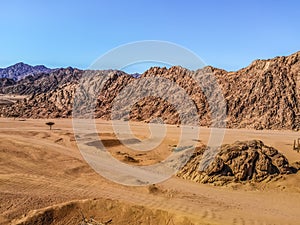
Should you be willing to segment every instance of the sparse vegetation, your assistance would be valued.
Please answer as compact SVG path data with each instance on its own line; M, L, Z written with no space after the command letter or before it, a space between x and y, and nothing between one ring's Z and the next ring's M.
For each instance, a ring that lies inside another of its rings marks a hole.
M52 130L52 126L56 123L52 122L47 122L46 125L48 125L50 130Z

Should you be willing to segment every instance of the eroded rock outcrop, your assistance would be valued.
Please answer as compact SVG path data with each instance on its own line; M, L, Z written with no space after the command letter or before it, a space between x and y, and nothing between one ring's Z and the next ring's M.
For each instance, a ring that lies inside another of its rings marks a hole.
M206 146L198 147L189 161L177 175L182 178L192 180L201 183L213 183L222 185L231 182L248 182L246 181L259 182L265 180L269 180L283 174L291 174L297 172L297 168L290 166L288 161L285 156L272 147L266 146L262 141L256 140L250 141L238 141L232 144L223 145L217 150L209 148L206 151ZM205 164L208 158L203 155L210 155L206 152L216 152L216 154L208 164Z

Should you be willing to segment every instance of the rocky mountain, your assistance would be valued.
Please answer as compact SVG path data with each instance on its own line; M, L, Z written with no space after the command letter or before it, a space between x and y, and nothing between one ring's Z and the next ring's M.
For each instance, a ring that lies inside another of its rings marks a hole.
M41 73L34 76L28 76L23 79L16 82L11 79L7 79L7 78L0 80L0 87L2 86L0 93L5 94L29 95L35 94L48 93L64 85L68 85L79 80L83 71L69 67L64 69L59 69L52 71L49 73ZM9 82L12 85L8 85Z
M13 81L18 81L30 75L34 76L34 75L42 73L48 73L52 70L42 65L32 66L21 62L14 65L10 66L6 68L1 68L0 71L0 78L7 78L15 80Z
M27 97L13 105L4 107L0 110L4 116L11 116L19 115L20 117L35 118L56 118L61 117L63 118L72 116L73 100L79 82L85 71L71 68L60 69L49 74L42 74L38 76L23 79L14 85L2 88L2 92L6 94L9 93L22 94L27 95ZM89 71L93 77L94 84L100 81L102 77L107 76L113 77L109 81L109 87L113 84L120 75L121 82L135 78L120 71L106 70L108 71ZM110 112L103 107L98 110L102 112L103 117ZM118 82L114 87L123 87ZM107 98L107 102L113 101L107 97ZM105 92L111 94L113 91Z
M300 52L288 56L284 56L266 60L256 60L247 67L235 72L228 72L224 70L211 67L193 71L177 66L166 68L152 67L137 78L120 71L82 71L70 68L58 70L50 73L26 78L10 85L0 83L0 93L12 93L29 95L29 97L10 106L0 108L0 115L9 116L18 114L22 117L66 117L71 116L74 94L80 80L87 72L92 74L85 84L86 92L94 92L105 76L109 76L102 90L97 93L95 115L99 118L110 119L114 101L118 98L123 102L118 109L113 111L118 119L128 119L122 113L126 107L131 106L129 119L148 122L158 117L171 124L179 124L188 119L189 115L193 115L194 109L189 105L185 105L190 99L194 104L199 116L199 125L208 126L212 125L212 115L219 104L215 91L216 87L207 73L213 73L222 92L226 104L225 108L227 114L225 118L217 118L222 122L226 122L226 127L237 128L270 129L300 129L299 95L300 81ZM172 102L182 102L182 108L186 109L186 118L180 117L176 107ZM160 80L166 79L181 88L166 87ZM132 103L136 93L143 93L144 97ZM201 78L201 86L191 77L196 75ZM179 94L181 89L189 96L188 100L183 94ZM83 102L90 100L82 92ZM84 115L87 108L78 110ZM154 78L155 82L147 82L149 78ZM139 81L138 87L133 85ZM127 92L122 95L123 89ZM209 105L208 98L212 99ZM145 95L153 95L148 97Z
M298 169L291 166L285 156L272 147L267 146L262 142L258 140L251 140L253 141L236 142L232 144L223 145L215 151L208 149L206 152L217 152L216 157L212 157L213 161L205 166L205 160L201 160L210 158L204 157L206 146L198 147L186 165L181 169L177 175L182 178L192 180L199 183L213 183L219 185L221 185L232 182L246 182L244 181L260 182L264 180L270 180L279 176L279 175L296 173Z
M258 129L273 128L278 129L285 128L292 129L294 128L299 129L299 116L300 98L299 94L300 82L300 51L287 57L278 57L268 60L257 60L247 67L234 73L229 73L215 72L219 78L224 77L222 83L225 84L223 90L226 98L228 109L228 119L232 127L248 127Z
M138 73L132 73L134 74L130 74L131 76L135 78L138 78L142 75Z

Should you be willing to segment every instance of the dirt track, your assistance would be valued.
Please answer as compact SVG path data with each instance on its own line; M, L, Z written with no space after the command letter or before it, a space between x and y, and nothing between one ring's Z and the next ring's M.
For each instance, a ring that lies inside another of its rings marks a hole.
M225 187L214 187L209 185L197 184L176 178L172 178L158 185L158 193L149 193L148 187L127 187L108 181L93 171L83 159L76 145L70 119L62 119L56 120L52 132L45 125L46 120L32 120L22 121L10 119L0 119L0 224L7 224L10 220L19 218L31 210L47 207L56 204L74 200L100 198L117 200L125 204L142 205L151 209L161 209L180 216L188 216L199 224L299 224L300 201L299 174L289 176L276 182L264 183L257 185L232 185ZM290 149L293 141L299 136L299 132L273 131L228 130L223 143L230 143L237 140L259 139L283 152L291 162L300 160L300 155ZM147 159L149 155L152 163L160 160L162 155L167 154L164 150L164 146L173 145L175 140L178 136L178 127L169 125L167 138L161 147L156 152L144 157L144 164L150 163ZM97 125L101 127L101 132L112 138L112 130L109 122L97 121ZM147 124L134 123L133 129L141 136L148 136ZM205 143L209 135L209 129L204 128L199 139ZM114 154L119 149L126 151L117 145L113 145L110 150Z

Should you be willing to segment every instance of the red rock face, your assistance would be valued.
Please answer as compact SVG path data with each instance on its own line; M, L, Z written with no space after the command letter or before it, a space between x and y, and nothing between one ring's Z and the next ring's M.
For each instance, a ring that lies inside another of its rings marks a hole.
M287 57L279 57L268 60L257 60L247 67L235 72L229 72L211 67L204 68L212 71L216 78L224 97L227 109L227 117L222 119L226 120L227 127L234 128L275 129L300 129L299 111L300 65L300 52ZM75 90L84 71L76 70L69 68L53 72L48 77L44 75L36 78L22 80L16 83L2 88L2 92L9 93L29 94L27 100L21 101L11 106L6 106L0 109L1 116L11 116L17 114L22 117L38 118L43 117L71 117ZM113 101L124 88L136 79L155 77L165 78L183 88L195 104L199 117L199 126L211 126L211 110L207 98L207 94L213 98L215 93L209 77L202 77L202 84L206 89L205 95L197 83L188 75L193 72L178 66L167 69L155 67L149 69L139 78L135 78L120 71L109 71L95 72L94 83L100 82L101 76L111 76L102 89L97 99L95 114L98 118L110 119ZM147 122L157 117L161 117L166 123L175 124L181 123L178 113L170 103L162 99L149 96L134 103L130 112L130 119ZM161 89L161 83L152 83L150 87L154 90L160 90L162 94L168 93ZM168 90L172 94L177 97L176 93ZM180 99L184 102L184 98Z

